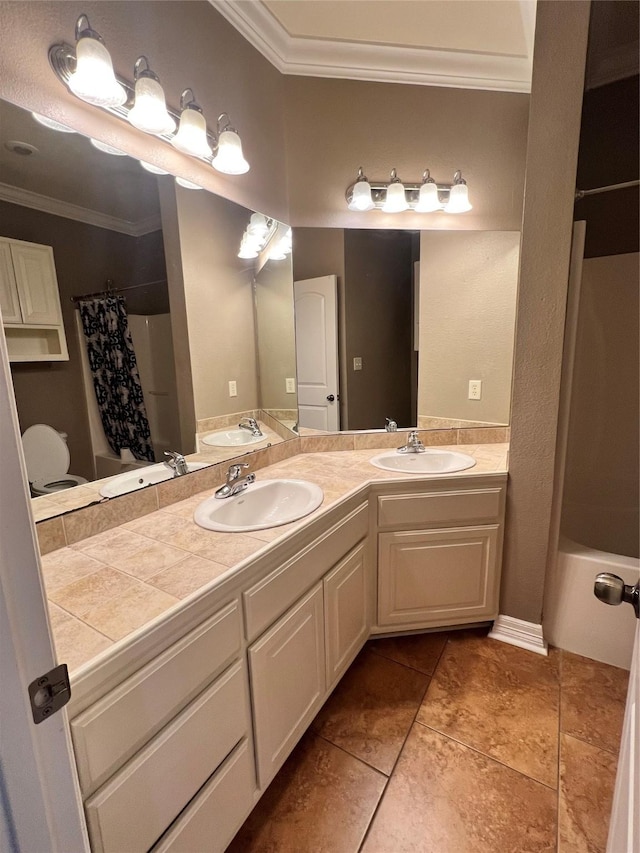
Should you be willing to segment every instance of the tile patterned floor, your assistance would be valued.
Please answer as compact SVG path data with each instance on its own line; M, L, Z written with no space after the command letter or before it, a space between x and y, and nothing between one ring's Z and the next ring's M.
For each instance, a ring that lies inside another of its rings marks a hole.
M554 649L547 658L488 639L483 631L474 630L369 641L231 844L230 853L480 853L605 853L628 672Z

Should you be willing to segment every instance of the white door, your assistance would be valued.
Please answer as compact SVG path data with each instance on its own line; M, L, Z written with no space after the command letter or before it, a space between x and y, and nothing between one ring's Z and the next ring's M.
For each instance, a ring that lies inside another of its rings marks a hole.
M335 431L339 429L339 410L337 302L337 276L331 275L294 282L294 296L299 426L313 429Z
M32 720L27 685L51 669L56 663L48 622L33 523L30 512L26 473L4 336L0 335L0 458L2 462L0 481L0 708L0 848L14 853L81 853L89 850L66 713L64 709L37 725Z
M635 641L619 757L607 848L607 853L639 853L640 849L640 621L637 622Z

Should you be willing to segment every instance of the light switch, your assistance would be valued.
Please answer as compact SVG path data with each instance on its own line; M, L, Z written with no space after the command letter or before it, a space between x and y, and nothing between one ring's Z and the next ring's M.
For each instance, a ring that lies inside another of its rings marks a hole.
M286 378L285 381L286 389L286 393L292 394L296 393L296 383L295 378Z
M358 371L362 370L362 358L360 357L354 357L353 362L353 367L354 371Z
M231 380L228 382L229 392L229 396L232 397L236 397L237 395L237 383L235 380Z

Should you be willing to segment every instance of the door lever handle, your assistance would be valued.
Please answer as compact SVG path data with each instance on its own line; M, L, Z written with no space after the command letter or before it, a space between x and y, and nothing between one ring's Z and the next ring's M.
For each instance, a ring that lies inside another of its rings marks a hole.
M622 603L630 603L633 607L635 612L636 618L640 618L640 581L635 584L635 586L625 585L623 579L616 575L611 573L599 573L596 577L594 585L594 594L601 601L606 604L616 606Z

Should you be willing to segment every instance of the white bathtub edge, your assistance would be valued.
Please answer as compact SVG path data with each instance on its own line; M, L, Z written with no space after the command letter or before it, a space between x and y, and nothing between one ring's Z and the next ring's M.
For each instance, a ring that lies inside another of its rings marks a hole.
M494 626L488 636L493 639L513 645L545 656L548 655L548 645L543 636L542 625L530 622L505 615L499 615L494 622Z

